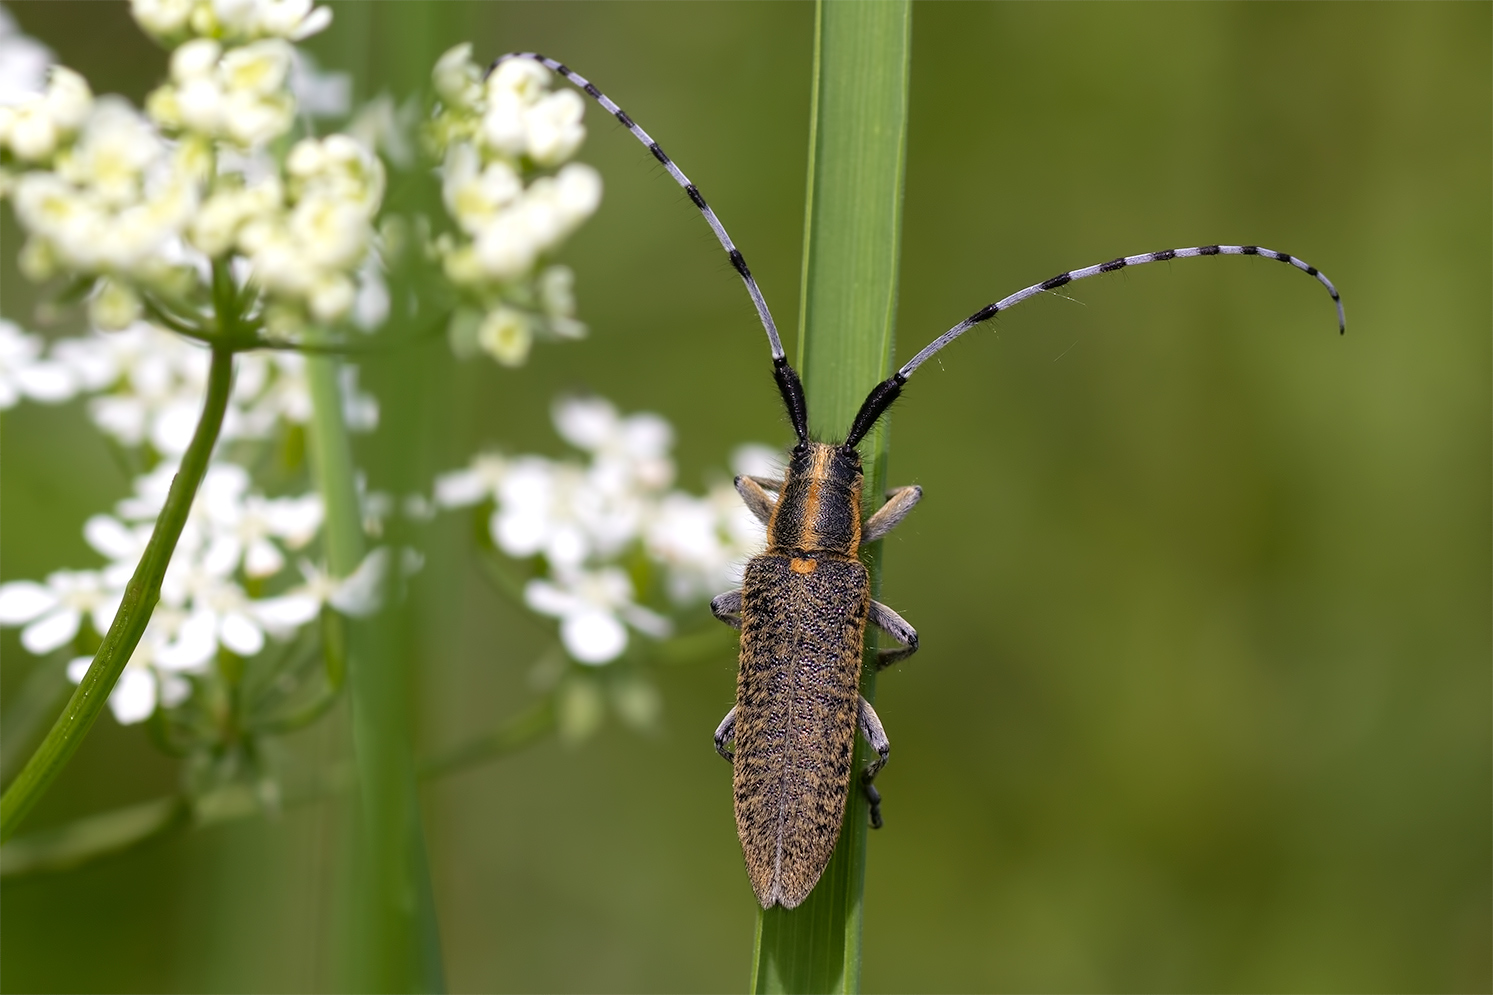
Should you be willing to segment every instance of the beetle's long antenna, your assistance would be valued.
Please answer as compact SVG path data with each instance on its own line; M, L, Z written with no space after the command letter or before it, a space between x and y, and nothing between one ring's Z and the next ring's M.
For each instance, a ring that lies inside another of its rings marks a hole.
M1256 255L1284 262L1316 278L1328 291L1336 306L1341 335L1345 330L1345 315L1339 293L1330 280L1313 266L1294 256L1259 246L1210 245L1197 247L1172 249L1117 258L1107 262L1059 274L1039 284L1025 288L981 309L948 330L919 352L891 377L876 386L863 403L846 441L846 445L854 445L865 435L896 398L907 379L918 367L970 328L985 321L1027 299L1077 280L1134 266L1180 258L1221 255Z
M766 302L741 253L735 246L721 222L695 186L643 128L634 122L627 113L589 81L559 62L534 52L517 52L499 56L488 69L489 76L502 62L512 59L525 59L537 62L558 73L593 98L633 134L665 168L703 215L722 247L726 250L729 260L744 282L769 340L775 366L781 367L786 358L776 326Z

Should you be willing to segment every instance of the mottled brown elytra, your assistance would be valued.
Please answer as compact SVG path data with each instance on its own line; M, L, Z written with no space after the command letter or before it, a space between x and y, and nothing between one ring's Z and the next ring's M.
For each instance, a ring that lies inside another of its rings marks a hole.
M736 822L753 887L763 907L799 905L818 881L836 844L851 781L854 737L859 729L878 755L860 776L873 827L881 826L880 797L871 782L888 757L889 743L874 711L858 692L866 624L874 624L903 645L878 652L878 669L914 653L918 644L917 633L892 610L870 599L868 574L858 558L859 548L889 532L921 498L921 488L905 487L889 493L887 503L862 524L860 516L863 475L857 445L896 399L911 373L964 332L1023 301L1081 279L1149 263L1219 255L1257 256L1282 262L1315 277L1332 295L1341 332L1345 330L1344 308L1333 284L1316 268L1293 255L1253 245L1209 245L1124 256L1060 274L987 305L943 333L868 394L843 444L810 441L803 386L786 358L771 312L743 257L695 185L632 118L588 80L553 59L529 51L501 56L492 66L513 58L535 61L560 74L597 101L641 142L700 210L745 285L769 340L776 380L797 438L783 481L741 477L735 483L745 503L767 527L768 550L748 563L742 588L716 597L711 608L719 618L742 629L737 701L715 733L716 750L733 763Z

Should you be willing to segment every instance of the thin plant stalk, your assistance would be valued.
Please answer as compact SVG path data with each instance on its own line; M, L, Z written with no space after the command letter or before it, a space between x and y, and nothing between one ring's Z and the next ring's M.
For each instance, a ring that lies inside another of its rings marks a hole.
M444 983L433 897L421 823L406 676L394 647L395 608L386 597L386 609L371 619L347 621L347 661L358 791L356 831L345 878L347 919L346 988L367 991L443 991ZM366 549L352 453L343 413L338 359L328 356L307 358L307 373L313 405L311 448L316 477L325 503L328 565L334 576L348 577L362 562ZM398 582L396 577L386 579L386 594Z
M123 600L89 668L47 736L0 799L0 841L7 840L66 765L105 706L111 692L132 655L159 600L161 583L204 475L223 422L232 382L233 353L225 348L213 350L203 410L144 553L126 589Z
M811 424L818 436L842 438L869 389L889 374L893 351L906 142L911 13L908 0L867 3L822 3L816 10L816 43L798 364L806 388ZM814 891L800 907L758 912L751 988L755 992L854 992L859 990L864 876L868 830L867 801L853 784L836 851ZM888 425L885 417L861 447L866 462L865 511L881 505L887 479ZM861 691L869 701L875 698L874 644L868 636ZM872 596L879 592L881 551L879 542L862 553L871 572ZM856 742L855 770L869 761L864 742Z

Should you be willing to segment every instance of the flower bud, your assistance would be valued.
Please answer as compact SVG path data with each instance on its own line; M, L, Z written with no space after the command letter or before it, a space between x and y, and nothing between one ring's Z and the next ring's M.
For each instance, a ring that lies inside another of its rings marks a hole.
M480 92L477 87L478 69L471 61L472 44L464 43L450 49L437 60L432 72L433 84L440 98L455 107L468 108L474 103Z
M52 67L45 102L47 111L55 125L60 131L71 132L77 130L87 118L93 103L93 95L85 79L79 74L65 67L59 65Z
M18 158L35 162L49 158L56 150L58 137L55 125L41 100L34 100L18 107L9 128L8 144Z
M527 322L521 313L505 307L499 307L488 312L478 330L477 336L478 344L503 365L512 367L521 366L526 359L532 344L532 334Z
M176 49L170 61L170 69L172 78L179 83L183 83L212 75L216 69L222 50L218 43L206 38L199 38L188 42Z
M313 316L323 322L333 322L345 316L352 306L355 298L355 289L351 281L339 274L322 280L313 288L308 303Z
M487 80L487 92L489 99L494 101L510 95L523 104L532 104L542 97L551 79L551 73L545 66L528 59L511 59L498 66Z
M33 235L23 246L18 258L18 266L22 274L28 279L34 282L41 282L51 278L58 271L58 262L55 250L46 239Z
M107 278L100 281L99 288L89 304L89 316L96 328L105 331L119 331L129 326L139 319L141 312L141 302L133 289L114 279Z
M131 7L133 17L144 31L158 37L176 35L185 28L191 15L195 0L132 0Z
M278 39L270 39L231 50L221 59L221 73L225 87L230 93L245 92L260 96L271 96L283 87L291 66L292 50L289 44Z
M524 117L527 134L526 139L529 156L538 164L548 166L558 165L574 154L584 140L585 130L581 123L584 111L584 104L578 94L570 90L563 90L548 95L528 110Z

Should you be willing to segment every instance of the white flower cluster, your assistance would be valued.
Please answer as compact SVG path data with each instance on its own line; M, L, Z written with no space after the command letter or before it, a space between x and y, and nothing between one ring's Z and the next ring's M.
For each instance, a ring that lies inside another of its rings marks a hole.
M36 280L61 272L107 277L93 301L93 320L104 327L124 327L140 313L135 293L118 279L177 294L196 277L186 262L181 233L200 202L202 182L210 163L201 144L168 144L146 119L120 98L93 99L81 77L61 67L53 67L47 94L6 114L0 108L0 140L23 165L52 166L24 171L8 182L18 220L32 234L19 259L24 273Z
M132 0L132 11L138 25L168 46L190 36L216 38L242 42L265 38L302 40L326 28L332 21L331 10L325 7L313 8L312 0Z
M53 66L47 88L0 108L0 148L11 172L0 173L0 190L13 198L17 217L32 236L22 252L22 271L38 281L59 273L99 278L90 301L91 318L100 329L122 329L141 317L144 292L188 314L210 298L211 262L235 256L234 276L264 293L264 321L271 335L291 338L308 322L335 323L354 313L361 287L382 291L372 225L385 189L382 165L372 152L347 135L301 140L280 163L263 149L287 133L296 120L295 86L312 95L321 111L341 102L339 81L320 78L288 41L325 25L331 15L304 0L136 0L135 15L145 28L173 45L170 80L150 95L145 116L117 97L95 99L81 75ZM370 328L384 316L359 311L358 324Z
M530 455L507 458L490 454L477 456L468 467L437 478L435 504L448 509L493 503L489 526L494 545L516 559L542 556L549 576L528 582L524 597L531 610L561 619L560 636L569 654L580 663L599 665L617 659L628 646L628 627L654 638L666 637L673 627L666 616L641 605L633 579L622 566L638 549L663 568L667 588L676 608L696 604L740 582L742 563L762 546L763 530L727 483L701 498L670 488L676 470L669 455L673 429L659 416L645 413L622 417L609 402L595 398L561 400L552 412L559 435L591 458L585 465ZM762 446L742 446L733 461L738 473L767 474L776 454Z
M458 352L480 347L506 366L524 362L537 332L570 339L584 335L585 327L575 320L570 270L551 266L535 277L535 268L598 208L601 196L600 174L582 163L566 163L584 141L583 100L571 90L550 91L551 71L525 59L505 62L483 82L481 69L471 59L471 45L463 44L442 55L432 76L441 102L426 134L431 149L443 162L443 198L459 232L442 236L436 243L448 277L465 292L478 310L460 315L451 328ZM538 171L558 168L558 173L535 175Z
M209 38L196 38L175 49L170 62L171 81L151 93L145 106L152 119L167 129L227 141L244 148L257 147L287 132L293 122L296 105L287 85L293 61L293 47L279 39L264 40L228 50Z
M11 407L22 397L44 403L59 403L80 395L91 395L88 410L95 425L122 445L133 447L148 443L158 455L179 459L189 443L205 396L209 361L207 351L143 321L122 331L58 340L44 353L41 337L24 332L12 322L0 318L0 409ZM298 353L259 352L240 355L220 440L267 439L279 423L305 424L311 416L311 399L305 377L305 358ZM374 398L357 390L356 367L344 367L344 414L351 430L364 431L377 427L378 407Z
M30 653L47 654L74 641L86 615L99 635L107 629L143 550L195 425L206 389L208 354L180 338L143 323L121 332L57 341L44 356L41 339L0 318L0 409L23 397L53 403L90 393L89 412L96 425L124 446L149 445L164 461L134 482L135 495L118 503L115 516L96 515L83 526L86 542L110 562L102 570L58 571L40 583L21 581L0 585L0 626L23 625L21 643ZM318 495L268 499L252 490L247 470L221 458L208 471L163 582L161 600L109 703L120 722L141 722L160 704L178 705L192 689L184 675L203 672L221 649L249 657L263 649L266 634L283 639L317 616L324 603L348 614L364 614L375 605L384 554L372 557L358 573L340 581L302 559L304 583L276 597L251 599L245 587L283 586L288 552L304 548L318 533L323 511ZM264 439L280 424L306 422L312 410L301 355L255 353L240 357L222 433L223 440ZM368 428L378 415L373 398L357 393L355 377L346 377L343 391L349 422ZM92 659L82 655L71 662L68 675L79 681Z
M169 707L184 700L192 688L183 675L203 673L222 650L249 658L264 649L267 635L284 640L316 616L324 603L355 614L366 609L373 586L363 581L333 584L307 563L301 564L306 583L280 596L255 599L246 594L245 585L272 582L287 566L286 552L304 548L318 533L323 513L319 496L269 499L251 491L248 473L236 464L218 463L209 467L162 583L160 601L109 702L120 723L138 722L150 716L159 701ZM58 571L41 583L22 580L0 585L0 625L23 626L20 643L31 653L44 655L74 642L87 615L97 635L107 631L148 540L178 466L167 462L135 482L135 494L118 503L115 516L95 515L84 526L85 541L110 562L100 570ZM79 682L93 658L80 655L69 664L69 677Z

